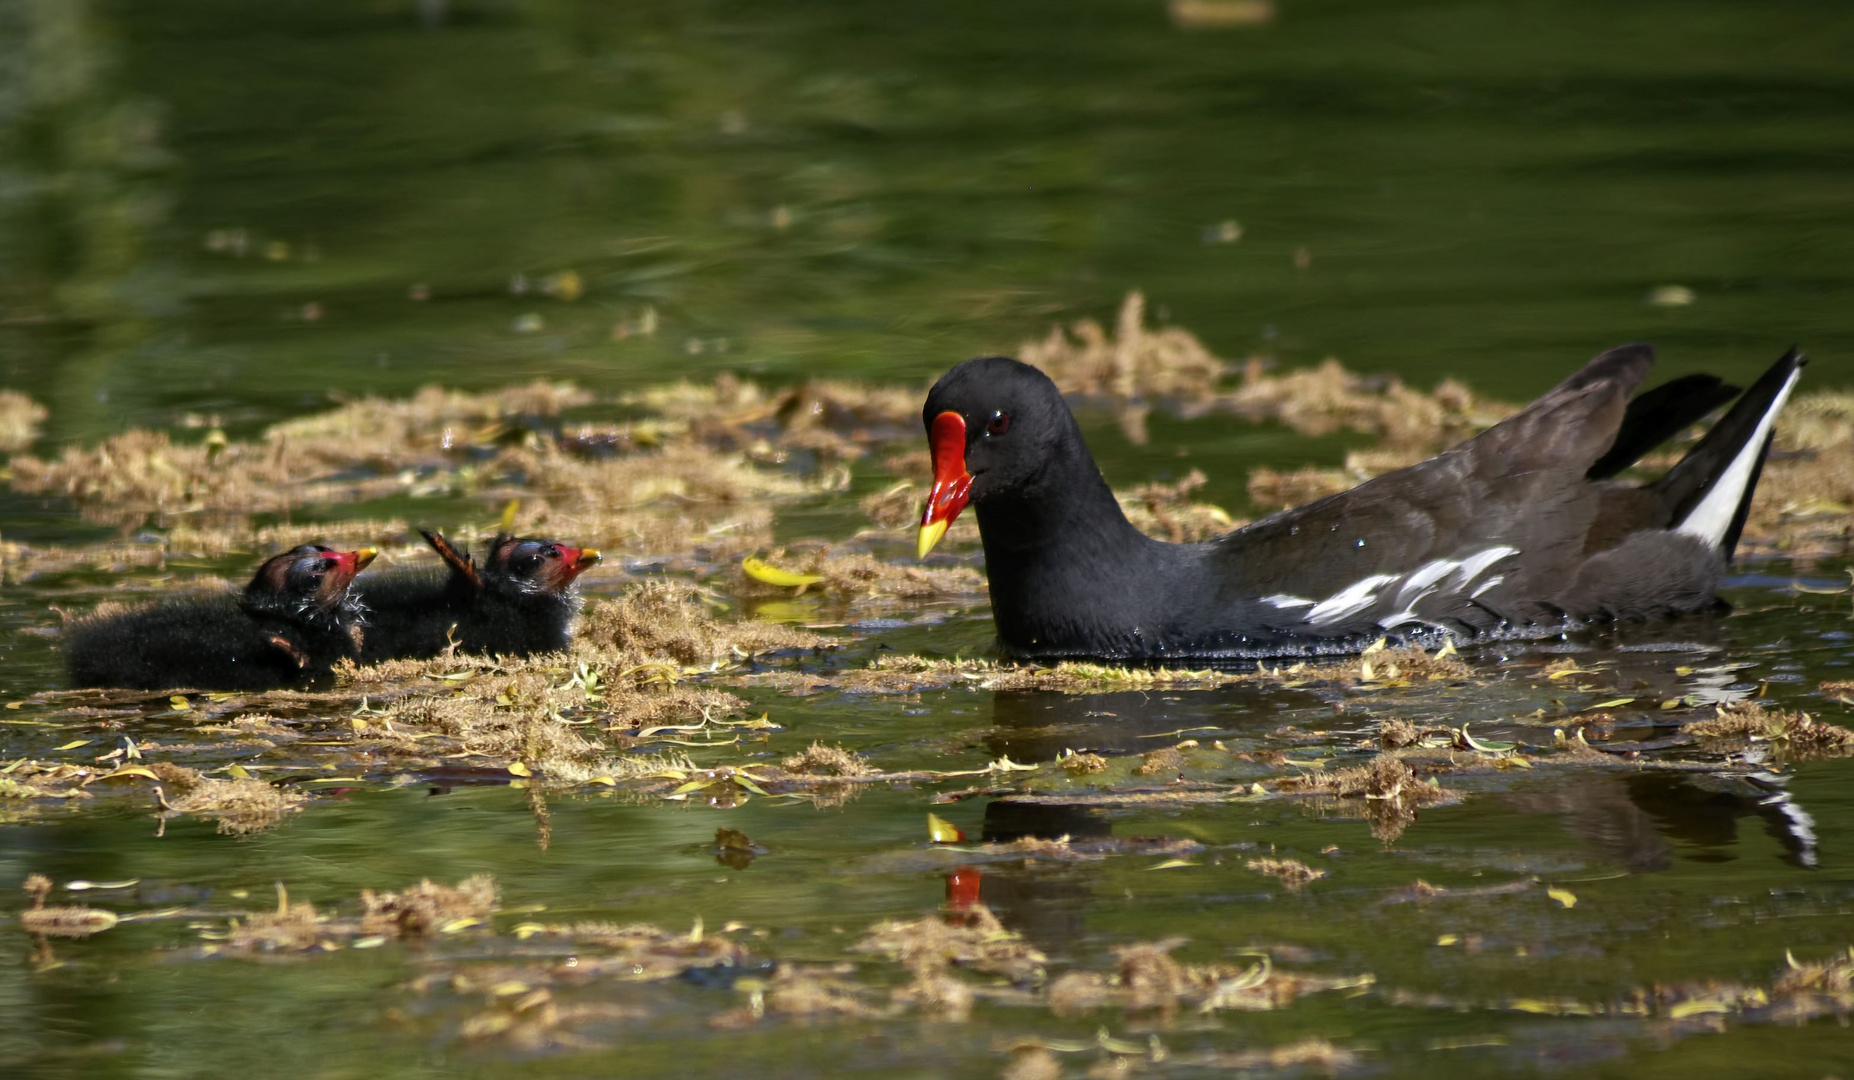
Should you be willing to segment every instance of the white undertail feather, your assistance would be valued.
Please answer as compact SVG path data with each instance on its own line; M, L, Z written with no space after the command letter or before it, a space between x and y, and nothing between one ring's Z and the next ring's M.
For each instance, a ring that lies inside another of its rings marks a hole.
M1677 526L1675 532L1696 537L1716 547L1721 546L1742 501L1756 464L1778 416L1801 374L1800 368L1792 372L1761 419L1755 431L1713 483L1701 500Z

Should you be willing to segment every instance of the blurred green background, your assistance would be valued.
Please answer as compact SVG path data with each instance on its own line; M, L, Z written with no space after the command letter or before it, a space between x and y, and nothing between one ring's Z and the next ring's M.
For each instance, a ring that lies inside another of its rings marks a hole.
M1847 381L1840 358L1854 342L1854 9L1817 0L1616 2L1249 0L796 1L772 5L712 0L189 0L0 0L0 380L51 405L53 438L82 437L204 410L238 429L321 405L330 392L403 392L430 381L480 387L538 375L612 388L733 368L787 381L814 372L921 381L971 353L1008 350L1059 320L1109 316L1129 288L1232 360L1264 353L1292 366L1326 357L1427 384L1449 374L1511 399L1536 391L1602 347L1637 338L1660 342L1669 371L1706 368L1745 378L1795 341L1817 357L1816 385Z

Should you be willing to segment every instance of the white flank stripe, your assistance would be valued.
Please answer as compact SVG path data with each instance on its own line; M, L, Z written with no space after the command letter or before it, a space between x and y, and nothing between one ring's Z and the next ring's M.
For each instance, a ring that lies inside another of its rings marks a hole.
M1477 598L1482 594L1494 588L1503 583L1505 579L1505 575L1497 575L1489 579L1474 590L1470 595L1470 599Z
M1519 554L1518 549L1503 545L1498 545L1483 550L1465 558L1457 575L1455 584L1457 588L1464 588L1482 573L1498 561Z
M1408 575L1399 593L1399 602L1407 606L1413 606L1414 602L1410 598L1412 593L1420 592L1424 595L1431 591L1430 587L1452 572L1458 569L1461 564L1455 560L1436 560L1422 566Z
M1314 602L1310 599L1284 594L1276 594L1261 598L1264 602L1269 603L1278 608L1283 609L1312 605Z
M1312 608L1307 617L1308 621L1315 625L1326 625L1362 611L1377 601L1376 590L1381 586L1397 579L1397 575L1381 574L1368 577L1356 582Z
M1801 374L1801 369L1791 372L1785 384L1761 419L1756 430L1727 467L1714 482L1700 502L1676 528L1676 532L1696 537L1716 547L1720 546L1749 484L1752 471L1777 417Z

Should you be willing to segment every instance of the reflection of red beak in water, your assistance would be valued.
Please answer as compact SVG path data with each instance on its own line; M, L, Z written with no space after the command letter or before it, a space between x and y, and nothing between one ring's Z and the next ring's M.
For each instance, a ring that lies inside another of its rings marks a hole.
M923 558L932 550L967 503L973 478L967 471L965 459L966 425L959 413L945 410L933 419L930 435L930 448L934 477L924 508L918 538L918 555Z
M963 865L954 868L945 878L946 896L946 907L953 912L968 911L980 902L981 871L973 867Z

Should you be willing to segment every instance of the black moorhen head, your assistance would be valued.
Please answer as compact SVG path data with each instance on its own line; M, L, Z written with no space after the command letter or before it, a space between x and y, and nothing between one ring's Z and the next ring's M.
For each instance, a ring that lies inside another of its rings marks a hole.
M368 661L435 656L453 647L467 653L516 656L565 649L571 642L571 622L581 603L574 586L579 575L602 559L598 550L568 546L551 540L498 534L489 544L483 566L437 533L421 533L448 566L446 575L398 574L371 581L362 593L372 619L363 658Z
M1354 651L1387 633L1397 639L1555 633L1580 622L1672 616L1710 608L1744 522L1777 415L1799 376L1803 358L1792 349L1744 393L1709 376L1688 376L1629 399L1654 361L1651 346L1629 345L1604 353L1520 412L1448 451L1345 492L1279 513L1204 544L1169 544L1146 537L1125 520L1057 387L1036 368L999 356L960 363L934 384L923 410L935 472L920 526L919 551L924 558L968 502L977 513L1001 649L1018 658L1204 661ZM1639 486L1613 479L1645 453L1735 396L1738 402L1670 472Z
M241 593L178 597L123 611L102 610L71 622L65 632L65 650L73 685L150 689L181 688L259 690L306 684L325 677L339 660L359 654L364 610L349 588L357 574L375 558L373 549L341 552L319 545L304 545L267 559Z

